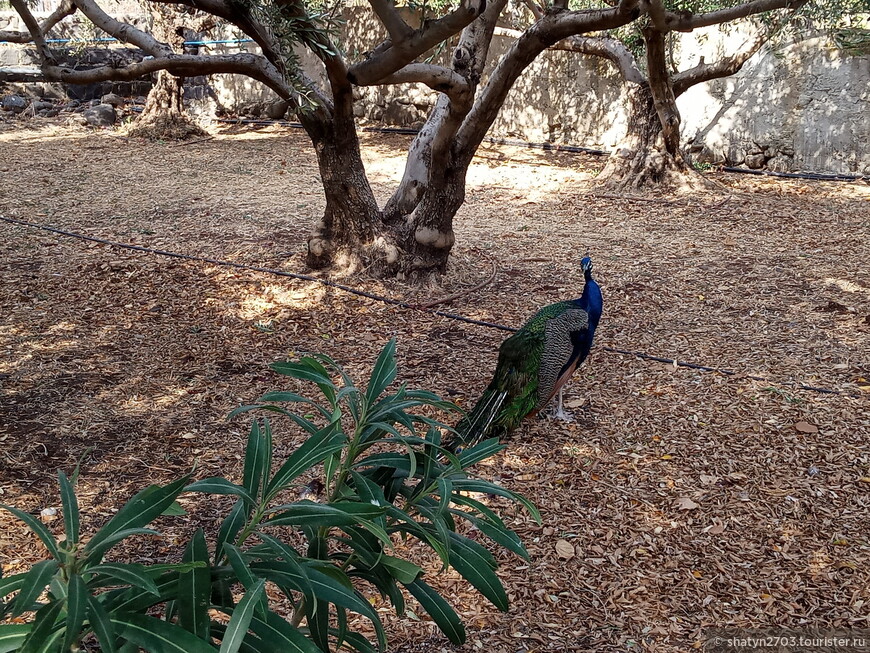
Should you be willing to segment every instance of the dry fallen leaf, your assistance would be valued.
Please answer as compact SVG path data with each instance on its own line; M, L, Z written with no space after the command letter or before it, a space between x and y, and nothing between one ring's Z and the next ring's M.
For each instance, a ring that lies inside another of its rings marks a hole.
M721 523L714 523L714 524L706 528L706 532L712 535L717 535L722 534L725 530L725 526Z
M818 427L812 424L805 421L800 421L796 423L795 422L794 427L798 432L810 434L814 433L818 433Z
M677 505L678 509L683 510L691 510L699 508L699 504L695 502L688 497L680 497L677 501Z
M561 538L556 544L556 550L557 554L561 559L565 560L569 560L575 556L575 550L573 546L567 541Z

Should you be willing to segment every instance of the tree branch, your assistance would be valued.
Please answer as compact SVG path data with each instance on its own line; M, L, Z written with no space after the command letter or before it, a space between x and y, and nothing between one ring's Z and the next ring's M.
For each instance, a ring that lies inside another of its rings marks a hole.
M470 92L470 88L465 78L450 69L432 64L418 63L413 63L407 65L398 71L382 79L377 83L384 84L423 83L434 90L453 97Z
M149 34L136 28L129 24L121 22L110 16L92 0L73 0L79 9L100 29L121 41L132 44L158 58L162 58L172 54L172 49L169 45L159 42Z
M30 34L32 40L37 50L38 55L41 61L54 64L56 61L53 54L47 44L39 24L27 5L25 0L10 0L11 4L21 17Z
M177 76L189 77L199 75L220 74L225 73L246 75L268 86L285 99L299 101L298 93L293 89L264 57L249 53L239 53L231 55L194 55L172 54L147 59L121 67L105 66L84 70L75 70L54 65L43 65L42 71L47 80L76 84L87 84L105 81L131 81L160 70L165 70ZM23 0L11 0L18 3Z
M350 67L348 75L353 83L359 85L372 85L403 67L434 46L462 30L480 15L485 7L485 0L464 0L460 7L439 19L427 22L407 37L397 41L386 41L376 48L368 58Z
M770 37L769 33L764 32L757 35L756 38L744 44L743 48L734 54L712 63L705 63L703 57L697 65L689 69L674 74L672 78L674 94L678 97L694 85L716 79L732 75L739 71L746 62L761 49Z
M71 0L65 0L38 26L40 33L44 36L58 23L75 12L77 8ZM23 44L32 41L32 37L30 32L16 31L4 31L0 30L0 41Z
M572 36L556 43L549 50L575 52L581 54L600 57L606 59L615 65L625 81L640 84L646 81L638 66L634 56L621 41L610 37L596 37ZM522 35L521 31L503 28L496 28L495 34L516 39Z
M637 0L621 0L618 6L612 8L580 11L564 11L548 13L524 32L502 57L492 72L486 85L457 134L455 147L473 155L495 118L510 89L523 71L543 50L568 37L589 32L616 28L635 20L641 13Z
M409 39L413 33L413 29L404 21L391 0L369 0L370 5L377 16L386 29L392 41L397 42Z
M786 9L797 10L812 0L755 0L732 7L701 14L667 12L665 20L666 31L691 31L697 28L715 25L759 14L778 9Z

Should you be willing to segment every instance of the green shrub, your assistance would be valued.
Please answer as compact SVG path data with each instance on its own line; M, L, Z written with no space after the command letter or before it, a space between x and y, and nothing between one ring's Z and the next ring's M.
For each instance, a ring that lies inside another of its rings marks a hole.
M35 615L27 622L0 624L0 651L76 651L86 638L95 637L102 651L134 651L139 648L157 653L329 651L344 647L360 651L375 651L375 645L348 627L348 612L363 615L375 625L378 650L386 649L384 630L375 609L353 579L367 580L403 615L406 589L452 642L462 643L466 636L459 616L426 580L422 568L396 553L394 540L419 541L437 553L444 568L452 567L501 611L507 609L509 600L495 572L496 560L483 545L457 532L457 521L466 520L498 546L528 557L517 535L473 493L500 495L525 506L539 522L537 510L523 497L470 474L469 468L502 448L492 439L455 455L439 446L443 424L424 413L456 409L430 392L399 387L394 393L386 392L396 377L395 343L391 340L380 354L366 388L358 388L335 361L319 354L272 366L279 373L316 384L322 396L318 402L292 392L270 392L261 399L265 404L240 408L234 414L258 408L284 414L309 434L305 442L272 472L272 433L268 421L253 423L247 443L242 484L217 477L192 482L188 475L165 486L153 485L138 493L85 543L80 537L80 514L72 480L59 471L65 538L59 542L37 518L13 507L3 506L27 524L48 548L51 558L36 564L27 572L0 579L0 597L16 595L0 607L0 618ZM202 530L196 530L175 565L103 561L112 548L126 538L157 532L146 527L162 514L179 514L176 498L184 491L237 497L210 547ZM295 606L288 616L274 611L264 583L273 583ZM314 477L308 487L322 487L320 501L286 500ZM284 405L301 405L304 415L288 410Z

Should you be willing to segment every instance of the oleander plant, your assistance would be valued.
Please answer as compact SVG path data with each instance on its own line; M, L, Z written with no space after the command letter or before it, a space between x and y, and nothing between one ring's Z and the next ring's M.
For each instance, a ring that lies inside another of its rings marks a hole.
M290 391L268 392L257 404L238 408L232 415L258 410L280 413L307 435L304 443L282 462L274 460L272 427L267 419L254 420L248 437L241 483L217 476L193 481L191 475L138 492L89 538L82 537L82 516L74 487L80 472L58 474L64 529L59 539L34 515L11 506L1 506L27 524L44 544L50 557L22 573L0 578L0 653L93 650L109 652L200 653L278 653L346 650L385 651L385 629L367 593L377 591L402 616L408 597L416 601L453 644L465 641L464 624L418 563L421 548L432 549L444 570L451 567L498 609L508 609L507 595L495 571L498 563L486 544L528 557L519 537L487 503L487 496L496 495L524 508L539 523L540 514L526 498L471 473L471 467L502 449L496 440L485 441L455 455L441 446L441 434L449 428L431 415L458 409L431 392L393 385L397 375L394 339L382 349L365 388L356 386L346 372L329 356L314 354L271 366L279 374L313 384L320 391L315 400ZM184 493L228 495L235 499L213 538L198 528L170 559L180 562L155 564L119 559L116 546L129 538L157 535L152 523L163 515L185 515L176 499ZM356 614L368 619L374 627L375 642L353 629Z

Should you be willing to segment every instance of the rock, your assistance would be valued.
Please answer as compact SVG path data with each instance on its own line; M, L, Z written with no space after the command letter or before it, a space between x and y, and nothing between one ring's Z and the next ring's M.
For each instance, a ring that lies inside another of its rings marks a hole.
M763 153L759 153L757 154L750 154L745 157L745 162L747 166L752 169L761 169L764 165L765 161L765 157Z
M731 166L739 166L746 160L746 151L740 146L731 145L727 150L725 156L726 162Z
M125 100L117 94L113 93L108 93L110 94L103 95L101 99L101 104L107 104L117 108L118 107L123 107L125 104Z
M265 108L265 113L268 118L274 120L278 120L283 119L289 107L289 103L283 99L269 104Z
M81 104L81 102L77 100L73 99L74 100L71 100L67 103L66 104L64 108L68 110L72 110L78 108Z
M137 105L145 105L147 101L147 97L145 96L141 96L141 95L133 98L133 103Z
M792 172L794 169L794 163L792 157L782 156L775 156L767 161L766 168L769 170L777 172Z
M695 162L699 164L718 165L723 165L726 161L724 154L720 151L715 151L711 148L705 145L701 151L700 151L693 157Z
M54 108L54 103L41 100L36 101L32 102L31 106L34 112L40 112L50 110Z
M28 105L28 100L20 95L6 95L0 102L0 106L5 111L9 111L15 113L20 113L26 109Z
M98 105L84 111L83 116L89 125L100 127L107 126L111 126L116 122L117 116L114 106L107 104L98 104Z
M45 118L52 118L58 116L60 112L58 109L50 109L43 112L41 112Z

